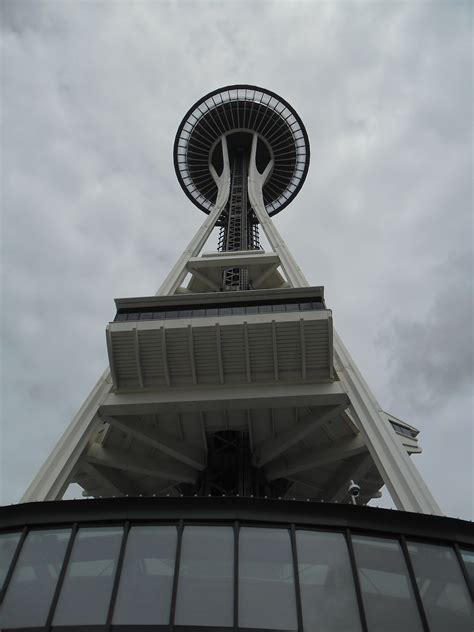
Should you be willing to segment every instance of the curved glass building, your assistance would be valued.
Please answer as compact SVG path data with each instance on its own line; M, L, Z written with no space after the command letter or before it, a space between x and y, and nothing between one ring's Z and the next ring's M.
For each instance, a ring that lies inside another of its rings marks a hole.
M473 632L474 531L470 522L445 517L413 464L412 456L420 452L418 429L382 409L335 331L322 286L310 286L270 217L285 208L300 190L308 171L310 155L308 136L297 112L280 96L256 86L236 85L215 90L198 101L181 120L174 146L174 163L179 182L188 197L207 216L155 296L116 299L116 312L105 330L109 365L18 505L0 508L0 627L3 632L142 632L146 631L189 632ZM366 506L386 484L397 511ZM80 484L85 500L62 500L70 483ZM219 233L216 251L202 251L215 227ZM263 230L271 249L265 252L259 241Z

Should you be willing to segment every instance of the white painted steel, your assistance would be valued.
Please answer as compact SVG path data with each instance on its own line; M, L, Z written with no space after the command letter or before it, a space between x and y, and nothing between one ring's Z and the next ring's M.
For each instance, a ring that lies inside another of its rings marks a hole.
M75 416L33 481L27 489L20 501L25 502L53 500L60 499L67 487L76 464L86 448L93 433L99 424L98 411L100 406L110 392L112 382L108 368L103 374Z
M102 418L141 442L175 460L175 467L164 472L165 476L178 476L179 466L184 480L189 476L181 467L197 470L206 466L206 450L131 423L122 417L171 412L200 412L205 427L205 417L214 411L246 410L246 427L250 428L255 461L259 467L276 460L267 470L271 476L301 472L309 465L308 456L282 466L282 455L299 441L350 404L353 418L360 432L359 438L343 439L338 452L337 445L314 453L315 461L327 462L348 457L348 466L340 471L327 491L326 501L344 499L347 480L365 475L375 463L398 509L424 513L441 513L440 509L406 452L401 441L387 421L381 408L337 334L333 332L334 366L339 381L333 383L291 384L254 384L255 368L253 364L250 320L247 316L242 331L242 380L247 384L225 385L226 367L222 344L224 328L215 322L212 337L216 352L218 385L198 385L200 367L195 354L196 337L194 328L189 334L188 323L184 323L185 343L191 384L175 390L167 388L172 384L176 350L167 338L167 331L172 329L171 323L156 329L157 342L162 350L161 365L165 389L150 392L116 393L111 391L112 380L109 371L105 372L23 497L22 501L57 499L61 497ZM261 189L272 168L271 161L261 175L256 166L257 134L252 143L248 188L250 202L291 286L308 287L307 281L265 209ZM176 293L188 271L190 260L199 254L226 204L230 189L230 173L226 141L222 138L224 168L220 177L209 167L219 189L216 204L158 291L159 296ZM296 425L258 445L256 435L260 428L252 419L251 410L274 410L282 406L300 406L332 407L324 412L320 410L296 420ZM131 484L113 464L121 453L95 446L79 466L108 490L127 494ZM146 376L143 352L140 342L141 323L131 329L130 351L134 364L134 377L139 387L145 385ZM270 331L270 356L272 377L280 376L277 330L274 323ZM112 341L115 324L108 335L109 352L115 380L117 351ZM140 469L140 464L132 454L123 458L122 469L130 471ZM299 365L300 378L309 372L308 355L301 350ZM141 469L154 476L160 474L159 467L144 459ZM297 321L298 348L307 342L306 329L302 332ZM357 454L365 446L371 455Z
M75 467L83 453L98 423L96 414L105 397L110 393L112 382L110 370L107 368L61 438L22 497L20 502L28 502L60 499L66 490ZM226 138L222 137L222 150L224 161L222 175L213 174L218 188L216 204L199 229L159 289L157 295L174 294L187 273L186 266L190 258L197 255L205 244L226 204L230 191L230 170Z
M401 446L394 431L383 417L381 408L356 366L335 330L333 330L334 363L337 374L350 398L357 422L369 450L398 509L416 512L442 514L441 509L406 452ZM295 287L308 286L309 284L267 213L263 201L262 188L271 167L270 162L262 175L258 172L256 164L256 150L258 137L254 133L249 170L249 198L259 221L271 245L280 258L284 272L291 284Z

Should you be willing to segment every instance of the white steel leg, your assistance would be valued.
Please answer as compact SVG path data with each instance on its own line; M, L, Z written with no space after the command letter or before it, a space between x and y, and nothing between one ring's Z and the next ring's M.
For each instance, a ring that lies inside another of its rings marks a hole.
M334 367L349 397L360 430L366 442L367 447L398 509L415 512L442 514L441 510L406 451L402 448L393 430L381 415L381 408L338 335L334 329L333 334ZM248 188L250 201L260 223L272 247L279 256L284 271L293 287L302 287L310 285L297 264L267 212L264 205L262 189L272 165L270 163L262 174L258 172L255 158L258 135L254 134L250 164Z

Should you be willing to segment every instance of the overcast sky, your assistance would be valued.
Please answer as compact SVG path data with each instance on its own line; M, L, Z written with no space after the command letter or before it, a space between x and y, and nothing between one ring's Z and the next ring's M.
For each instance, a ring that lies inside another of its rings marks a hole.
M473 518L473 323L472 300L473 261L472 168L472 2L309 2L221 1L167 2L1 1L2 209L2 502L17 502L106 365L105 325L114 315L114 297L152 295L204 218L182 193L173 170L172 149L176 128L187 109L207 91L233 83L256 84L280 94L296 108L307 128L313 152L308 177L298 197L275 221L312 285L323 285L336 327L383 407L421 430L422 455L413 458L446 515Z

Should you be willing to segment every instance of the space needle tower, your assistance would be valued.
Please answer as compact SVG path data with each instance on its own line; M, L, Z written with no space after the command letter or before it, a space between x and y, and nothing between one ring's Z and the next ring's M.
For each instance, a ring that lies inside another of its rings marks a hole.
M310 286L271 218L292 203L306 179L310 160L309 140L303 123L291 105L273 92L251 85L233 85L210 92L192 106L178 127L173 152L176 175L184 193L207 216L155 295L115 299L116 313L105 329L108 366L18 504L0 509L0 626L2 631L87 632L228 632L412 632L473 632L474 531L470 522L445 517L411 459L420 451L417 428L383 410L334 328L332 311L326 305L323 286ZM369 506L385 484L397 511ZM82 499L64 500L71 482L82 487ZM263 233L270 249L263 250L259 234Z

